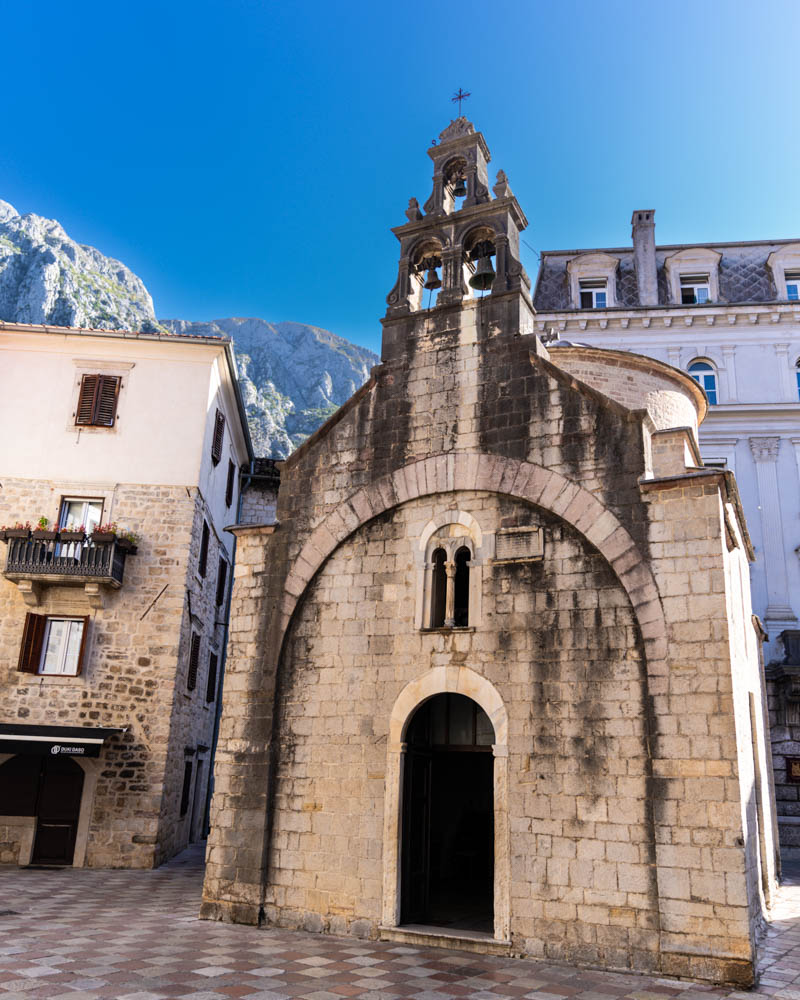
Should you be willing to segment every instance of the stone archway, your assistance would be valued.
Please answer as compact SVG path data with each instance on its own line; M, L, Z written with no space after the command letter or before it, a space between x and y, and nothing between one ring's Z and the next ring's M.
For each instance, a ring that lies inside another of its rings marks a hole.
M657 586L651 570L630 534L614 513L577 482L537 464L484 453L453 454L448 452L414 462L358 490L342 502L311 533L287 575L276 644L281 645L298 601L323 563L345 539L363 525L391 508L426 495L475 490L504 494L539 506L555 514L571 525L599 551L610 565L630 599L644 643L649 674L662 674L666 669L667 635L664 615Z
M390 716L384 800L382 925L388 928L397 927L400 921L401 784L403 779L404 737L408 722L422 703L439 694L450 693L465 695L477 703L487 714L494 728L496 742L492 746L494 768L494 939L506 942L510 938L510 832L508 812L508 716L499 692L486 678L471 669L463 667L436 667L405 686L396 700Z

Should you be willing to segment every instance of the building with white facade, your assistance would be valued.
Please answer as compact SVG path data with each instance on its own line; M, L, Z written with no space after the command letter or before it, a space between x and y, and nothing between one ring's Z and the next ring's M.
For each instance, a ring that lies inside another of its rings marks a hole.
M634 352L664 361L689 373L705 389L710 407L698 434L704 464L734 471L757 558L751 570L753 606L769 634L764 649L772 691L773 748L782 843L800 845L800 685L796 697L793 664L800 662L795 640L800 634L800 378L800 242L784 240L656 246L654 210L636 210L632 217L632 247L543 251L534 294L537 332L552 342L557 340Z
M0 545L0 862L147 868L158 864L202 834L224 655L234 542L223 526L236 520L241 468L250 466L252 452L229 339L0 323L0 523L4 545Z

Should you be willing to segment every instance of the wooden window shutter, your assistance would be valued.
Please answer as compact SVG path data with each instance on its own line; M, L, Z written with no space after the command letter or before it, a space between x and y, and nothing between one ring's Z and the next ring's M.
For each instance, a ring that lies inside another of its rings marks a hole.
M226 507L230 507L232 503L233 497L235 478L235 472L236 468L233 461L229 460L225 499Z
M212 461L214 465L218 464L221 458L225 427L225 417L219 409L216 412L211 452Z
M96 425L109 427L114 425L116 413L118 395L121 378L114 376L99 376L100 381L94 422Z
M85 374L82 379L75 421L77 425L100 426L113 426L115 421L117 402L121 380L119 376L109 376L97 374Z
M196 687L197 676L199 663L200 645L201 636L197 633L192 631L189 661L189 667L187 677L187 691L193 691Z
M76 424L81 425L91 425L93 422L93 418L100 380L101 376L86 374L82 378L78 403L76 414Z
M205 578L207 570L207 562L209 542L209 530L208 523L204 521L203 525L198 563L198 572L201 577Z
M217 681L218 655L212 652L209 657L209 662L206 695L206 702L209 703L215 701Z
M89 624L90 616L83 616L83 627L81 639L81 643L79 653L76 670L76 676L81 674L83 672L85 655L87 644L87 637L89 629Z
M218 608L223 604L226 592L227 572L227 563L224 558L220 558L219 562L216 595L216 604Z
M27 612L25 620L18 664L18 671L36 674L38 672L43 650L43 643L47 621L47 616Z

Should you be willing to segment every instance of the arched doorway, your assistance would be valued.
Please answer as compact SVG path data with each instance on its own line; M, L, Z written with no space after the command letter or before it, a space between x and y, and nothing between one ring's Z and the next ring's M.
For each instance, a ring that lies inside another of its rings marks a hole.
M36 816L36 824L31 863L72 865L74 857L84 779L84 770L69 756L50 755L46 756L18 755L5 762L0 768L0 815Z
M493 759L494 727L484 710L473 700L458 693L441 693L424 702L415 712L407 726L401 828L401 923L424 924L459 930L492 932L494 925L494 796Z

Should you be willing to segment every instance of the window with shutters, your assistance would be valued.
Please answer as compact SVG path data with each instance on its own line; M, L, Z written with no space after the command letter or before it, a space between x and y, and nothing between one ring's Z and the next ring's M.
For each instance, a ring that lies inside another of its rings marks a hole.
M209 528L208 523L204 521L202 531L200 549L198 561L198 573L200 577L205 578L207 571L207 565L209 542Z
M47 616L28 612L25 621L18 665L18 671L42 675L78 676L82 673L85 656L89 617Z
M221 459L225 428L225 418L221 411L217 410L216 412L211 451L211 458L214 465L217 465Z
M186 815L188 809L191 785L192 777L192 761L185 761L183 785L180 804L180 816L182 817Z
M187 690L192 691L196 688L199 663L201 638L199 634L193 631L191 637L188 672L187 673Z
M223 604L225 599L228 567L225 559L220 556L218 570L216 594L216 604L218 608Z
M216 697L218 662L218 655L212 651L209 656L209 661L206 694L206 703L210 703L214 701Z
M228 467L225 501L228 508L232 505L234 492L236 466L232 460L229 460Z
M115 424L118 397L121 384L121 377L116 375L84 374L81 380L80 389L75 417L75 424L83 426L111 427Z

